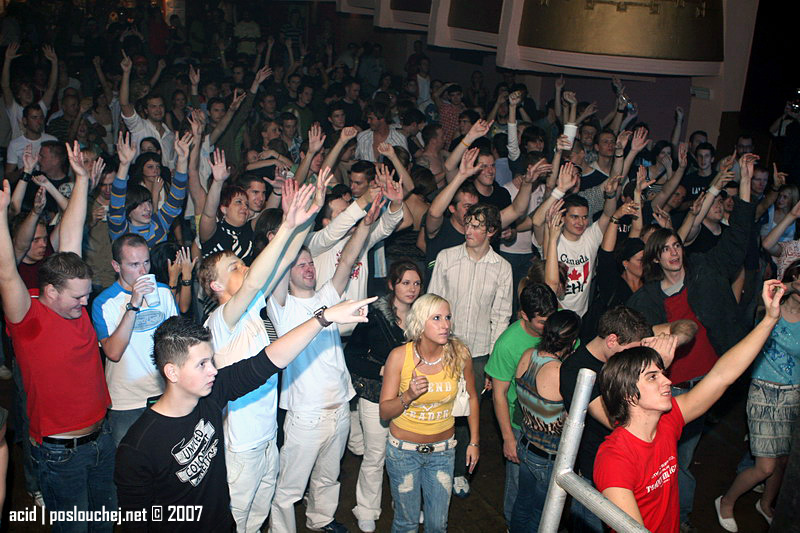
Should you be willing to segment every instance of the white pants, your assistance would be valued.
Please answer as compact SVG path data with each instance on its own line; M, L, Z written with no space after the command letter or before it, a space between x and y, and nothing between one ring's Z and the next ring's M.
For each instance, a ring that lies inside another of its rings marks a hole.
M381 502L386 443L389 432L388 423L381 421L379 414L379 404L360 398L359 405L360 425L363 433L364 451L356 488L356 507L352 510L358 520L378 520L381 510Z
M237 525L237 533L251 533L258 532L267 518L274 493L279 470L279 457L276 440L273 439L254 449L242 452L233 452L226 448L225 455L232 513Z
M347 444L347 449L355 455L360 456L364 454L364 437L359 416L360 397L355 403L355 410L351 406L350 415L350 431Z
M346 446L350 423L349 405L346 403L335 409L307 412L287 411L284 427L285 439L280 452L280 473L271 509L270 524L271 531L275 533L295 533L296 529L294 504L302 498L307 484L309 488L308 501L306 512L306 524L308 529L319 529L332 521L338 505L340 486L338 480L341 460Z

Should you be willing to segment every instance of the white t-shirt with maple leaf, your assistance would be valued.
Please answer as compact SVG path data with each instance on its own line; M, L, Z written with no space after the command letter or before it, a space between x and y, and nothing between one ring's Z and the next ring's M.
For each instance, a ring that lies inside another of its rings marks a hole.
M565 238L562 234L558 241L557 250L559 261L567 265L567 279L565 297L561 303L563 308L571 310L582 316L587 311L598 250L603 238L603 231L597 223L593 223L585 231L578 240L572 241Z

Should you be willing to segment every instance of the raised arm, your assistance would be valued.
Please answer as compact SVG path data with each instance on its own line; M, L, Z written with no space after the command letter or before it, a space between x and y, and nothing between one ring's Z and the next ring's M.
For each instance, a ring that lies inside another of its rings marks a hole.
M158 61L156 69L153 74L148 83L150 89L154 88L158 82L161 75L166 67L166 62L164 58L162 58Z
M309 184L300 188L294 196L284 219L275 236L255 259L245 276L241 287L223 307L223 317L229 328L233 329L244 314L254 298L263 290L268 283L273 284L281 277L281 266L284 270L298 253L304 237L312 224L305 224L319 209L315 202L310 207L306 207L315 191L315 187ZM293 238L294 234L302 227L302 238ZM290 241L295 245L293 250L286 249ZM270 286L264 294L271 292Z
M186 194L188 162L191 143L193 138L191 132L187 132L181 137L175 136L174 145L175 153L177 157L175 170L169 192L167 195L164 203L158 212L160 217L164 222L167 230L175 218L177 218L183 209L183 205ZM154 206L158 204L154 202Z
M555 89L554 106L554 111L557 119L563 123L562 98L562 93L565 85L565 81L563 75L556 79L554 85Z
M19 57L18 50L20 44L15 42L8 45L5 52L5 59L2 71L2 77L0 81L0 85L2 86L3 97L6 108L11 108L15 100L10 81L10 69L11 63L15 58Z
M44 104L48 109L50 107L57 88L58 68L58 58L54 50L51 46L45 45L43 47L43 53L45 57L50 63L51 67L50 70L47 87L41 99Z
M628 176L631 168L635 159L638 155L647 145L648 141L647 131L644 127L639 127L634 132L631 141L631 148L624 160L622 172L622 176Z
M381 209L385 203L380 192L374 198L371 206L367 214L359 223L341 253L338 264L331 281L334 288L340 296L343 295L349 281L353 266L361 255L362 250L370 232L370 227L380 215Z
M39 187L35 196L33 208L18 227L13 239L15 258L17 265L22 260L29 250L35 235L35 231L44 208L46 200L45 191L43 187Z
M681 143L678 147L678 159L679 163L678 168L667 181L656 195L651 202L653 209L662 208L680 184L688 164L688 143Z
M566 162L559 170L556 187L550 195L540 204L531 217L533 228L538 243L544 242L543 235L543 226L545 222L546 215L551 205L557 200L562 198L577 185L579 179L577 170L571 162Z
M59 252L73 252L81 256L85 221L88 207L89 179L89 171L85 168L79 143L76 141L72 147L66 144L70 165L75 175L75 182L68 205L64 212L60 223L59 238Z
M325 158L322 164L322 168L330 167L331 169L335 169L338 163L339 157L344 148L350 140L354 139L358 135L358 131L355 127L349 126L351 127L346 127L341 130L338 139Z
M124 137L120 130L117 145L117 154L119 158L119 165L117 174L112 185L112 191L109 208L108 219L109 231L113 239L118 237L125 233L128 227L127 216L125 209L127 186L128 172L130 164L135 156L136 150L132 145L129 132Z
M784 217L778 224L776 224L764 238L762 242L762 247L771 255L777 257L781 255L781 248L778 243L780 238L787 229L789 227L800 217L800 202L798 202Z
M447 182L451 181L455 176L459 168L462 157L475 140L486 135L490 129L494 121L485 121L480 119L474 124L473 124L469 131L462 140L450 154L445 163Z
M670 140L672 146L678 146L680 142L680 137L683 125L684 116L684 112L681 106L676 106L675 111L675 121L671 135Z
M378 146L378 152L390 160L399 177L406 195L413 191L415 187L413 180L407 169L399 159L396 154L394 147L388 143L384 142Z
M722 395L728 387L746 371L760 351L781 316L780 309L780 301L785 291L785 287L777 280L769 280L764 283L762 294L762 299L765 305L766 313L764 317L749 334L721 357L703 379L692 389L684 395L676 397L686 424L703 415Z
M517 194L511 204L505 208L500 212L502 228L506 228L516 221L524 217L528 214L530 200L533 184L537 182L543 175L552 172L552 165L548 163L546 159L542 158L533 165L529 166L520 186Z
M213 180L209 187L200 220L198 229L198 233L201 244L209 240L215 234L217 227L217 212L224 183L230 175L230 171L226 163L224 151L217 148L212 155L211 164Z
M111 85L105 75L102 69L102 62L99 56L95 56L92 61L99 84L100 83L107 101L110 106L113 98L113 89Z
M209 135L209 140L210 144L214 145L228 128L247 94L247 93L236 88L234 91L232 102L225 114L213 130Z
M308 134L308 150L298 166L294 179L297 181L298 185L302 185L308 177L311 164L314 158L322 149L326 136L323 132L319 123L314 123L310 128Z
M428 238L434 238L438 233L442 225L445 212L452 201L458 189L469 177L474 175L481 170L476 164L479 148L474 148L462 153L458 172L438 194L434 199L426 215L426 219L425 230ZM457 148L453 153L459 150Z
M3 188L0 192L0 299L5 314L6 320L12 323L19 323L24 318L30 307L31 301L26 287L18 272L14 249L8 227L8 208L11 198L11 189L8 180L4 180Z
M201 109L194 109L187 117L188 121L190 125L194 141L191 147L188 166L188 190L196 212L202 212L206 197L206 191L201 182L199 165L201 148L204 141L205 119L205 115Z
M773 183L767 189L762 200L757 204L754 220L758 220L776 201L781 187L785 184L788 176L786 173L778 171L777 163L773 163ZM740 174L743 172L740 164ZM752 179L752 170L750 173L750 179Z
M134 105L130 101L130 75L132 66L132 62L123 48L122 51L123 58L120 64L122 71L122 78L120 84L120 89L119 98L122 115L124 117L132 117L135 113Z
M563 204L563 200L559 199L552 203L547 213L547 232L546 238L539 242L544 242L545 246L544 252L545 258L545 283L555 294L559 294L560 277L559 268L559 263L557 251L557 245L560 238L564 219Z

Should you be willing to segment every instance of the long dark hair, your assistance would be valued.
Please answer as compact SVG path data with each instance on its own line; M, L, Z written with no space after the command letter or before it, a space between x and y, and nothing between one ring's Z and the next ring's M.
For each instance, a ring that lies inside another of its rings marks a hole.
M674 229L660 228L652 233L645 245L643 257L643 278L645 282L654 281L659 281L664 279L664 274L660 265L657 261L663 248L666 244L670 237L675 237L682 247L684 242ZM683 255L683 265L686 266L686 254Z
M419 275L421 284L424 279L424 277L420 268L415 262L409 259L400 259L392 263L389 268L389 274L387 279L392 287L401 281L405 273L410 270L415 272ZM392 301L394 296L394 290L389 288L390 301ZM420 290L420 296L425 291Z
M560 310L550 315L545 323L540 342L538 346L539 351L546 352L555 355L559 355L566 350L571 350L580 331L581 319L575 312L568 310Z

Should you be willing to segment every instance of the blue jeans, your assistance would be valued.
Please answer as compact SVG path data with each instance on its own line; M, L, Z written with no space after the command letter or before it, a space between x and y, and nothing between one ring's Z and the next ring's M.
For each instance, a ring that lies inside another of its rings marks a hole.
M425 533L445 533L447 529L448 510L451 496L455 453L454 448L438 452L424 453L408 450L402 450L387 442L386 447L386 467L390 482L391 493L394 501L394 516L391 533L413 533L418 531L419 525L421 495L424 494Z
M32 459L38 466L38 479L48 513L55 511L72 511L75 506L79 510L101 511L104 506L106 510L117 510L116 494L113 478L115 449L109 425L105 422L96 440L69 449L57 444L45 443L31 446ZM53 533L92 532L113 532L113 522L54 522L52 529Z
M27 396L23 384L20 368L15 358L12 363L12 373L15 386L14 391L14 411L16 415L14 419L15 424L15 428L19 428L15 438L21 445L23 457L23 471L24 475L25 489L29 494L33 494L39 491L39 483L38 485L36 466L31 457L31 442L29 436L30 423L27 413Z
M506 526L509 528L512 520L512 514L518 493L520 464L505 459L505 474L504 497L504 517L506 521ZM519 441L520 435L520 430L511 427L516 441Z
M519 468L519 491L514 505L510 528L511 533L536 533L538 530L553 468L555 462L539 456L522 446L518 446L517 453L520 461Z
M118 447L121 441L131 427L139 418L146 408L142 408L127 410L108 410L108 421L113 439L116 447Z
M678 472L680 511L680 523L687 522L692 511L696 484L696 480L689 468L693 462L693 457L703 431L705 416L704 415L684 426L678 445ZM673 397L686 393L690 390L672 387L672 393ZM696 378L690 381L692 387L702 378Z

